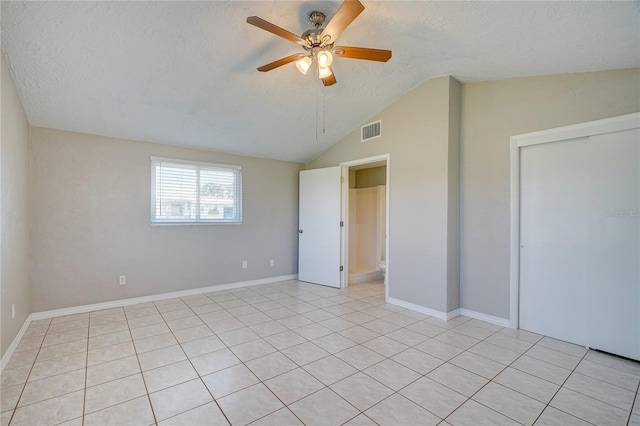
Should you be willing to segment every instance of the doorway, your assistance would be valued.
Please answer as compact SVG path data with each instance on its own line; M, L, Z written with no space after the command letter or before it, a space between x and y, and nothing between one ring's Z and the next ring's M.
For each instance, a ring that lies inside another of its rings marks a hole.
M389 155L384 155L350 162L342 164L344 181L343 188L343 219L344 223L343 232L342 262L344 266L343 285L346 287L350 285L372 283L383 283L385 288L385 298L388 294L387 284L389 273L388 231L389 189Z

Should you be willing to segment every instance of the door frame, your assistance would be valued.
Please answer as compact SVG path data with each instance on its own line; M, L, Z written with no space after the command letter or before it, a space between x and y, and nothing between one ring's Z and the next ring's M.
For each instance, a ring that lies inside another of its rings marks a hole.
M390 216L390 153L340 163L343 178L342 187L342 220L344 224L341 235L341 265L343 265L343 270L341 276L341 288L348 287L348 273L349 223L349 167L385 161L386 165L386 200L385 207L386 211L385 226L386 237L385 242L385 249L386 253L385 260L385 274L384 278L385 296L385 302L388 298L389 290L390 252L389 248L390 234L389 230Z
M532 145L555 142L633 129L640 128L640 112L598 120L512 136L510 140L510 317L509 322L510 328L519 329L520 250L520 170L521 148Z

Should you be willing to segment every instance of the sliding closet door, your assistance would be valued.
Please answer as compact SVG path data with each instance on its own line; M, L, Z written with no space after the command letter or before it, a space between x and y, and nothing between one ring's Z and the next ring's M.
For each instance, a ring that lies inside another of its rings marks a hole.
M588 144L589 154L588 244L587 303L589 310L587 325L589 336L588 346L640 360L640 219L638 210L640 205L640 130L636 129L591 137Z
M640 206L640 130L635 129L577 139L527 146L520 148L521 217L520 282L520 327L526 330L640 360L640 219L638 210Z
M581 344L586 344L586 330L584 326L587 318L586 298L588 219L586 213L588 206L588 168L586 138L534 145L521 148L520 180L521 184L520 315L520 328L552 337Z

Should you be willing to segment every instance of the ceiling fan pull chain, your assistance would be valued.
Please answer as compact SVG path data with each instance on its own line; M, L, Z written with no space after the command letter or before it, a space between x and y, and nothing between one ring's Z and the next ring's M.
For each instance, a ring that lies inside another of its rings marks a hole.
M324 90L322 91L323 95L323 127L322 131L323 135L325 134L326 116L326 91Z
M319 119L318 114L318 100L319 94L317 90L316 91L315 107L316 111L316 127L315 125L316 130L315 134L316 138L316 141L318 138L318 123Z

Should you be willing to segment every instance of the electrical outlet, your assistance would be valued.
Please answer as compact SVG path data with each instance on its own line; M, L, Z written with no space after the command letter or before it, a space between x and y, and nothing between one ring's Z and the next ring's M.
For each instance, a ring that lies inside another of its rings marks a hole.
M248 263L245 259L243 262L242 260L242 269L247 269L248 265Z
M15 318L15 304L12 304L11 307L11 311L12 319Z
M270 259L270 265L271 267L275 266L275 262L274 259Z
M126 280L126 276L119 276L119 284L121 285L125 285L127 284Z

